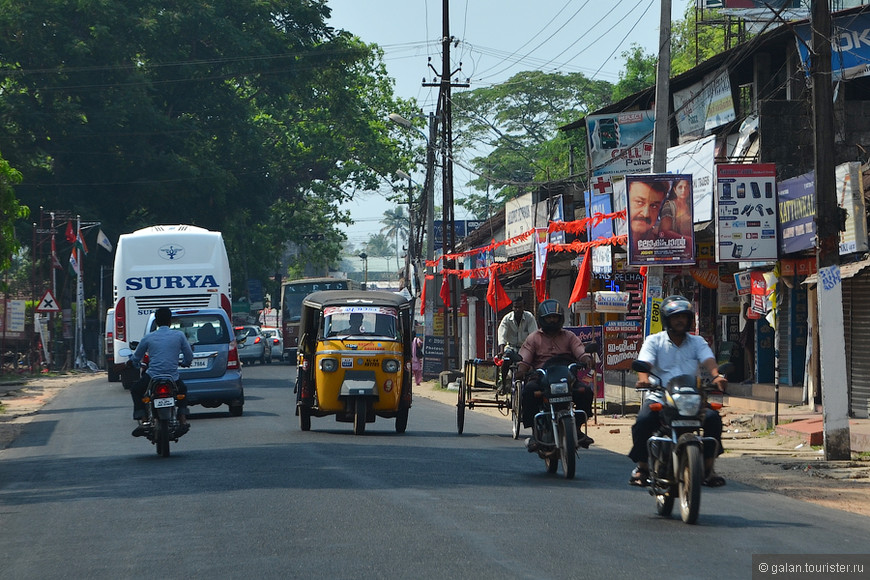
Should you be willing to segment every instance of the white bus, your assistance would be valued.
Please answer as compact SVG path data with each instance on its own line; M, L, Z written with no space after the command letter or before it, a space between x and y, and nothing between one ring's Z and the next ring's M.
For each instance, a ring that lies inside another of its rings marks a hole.
M174 310L189 308L223 308L231 319L231 279L228 259L221 233L189 225L162 225L148 227L119 237L115 256L113 281L114 305L114 362L122 366L127 360L118 354L120 350L142 339L146 331L146 324L150 314L160 307L168 307Z

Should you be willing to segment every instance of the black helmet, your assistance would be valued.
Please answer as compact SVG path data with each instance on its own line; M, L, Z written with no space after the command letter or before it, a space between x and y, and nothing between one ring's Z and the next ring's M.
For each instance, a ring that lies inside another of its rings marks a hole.
M670 317L676 314L687 313L693 315L693 308L691 302L683 296L679 295L672 295L665 298L662 303L660 309L664 328L669 330L669 321Z
M565 319L565 311L559 302L553 299L549 299L542 302L538 308L538 323L540 328L544 331L555 331L561 329ZM560 319L557 325L549 325L544 322L544 318L555 314L559 315Z

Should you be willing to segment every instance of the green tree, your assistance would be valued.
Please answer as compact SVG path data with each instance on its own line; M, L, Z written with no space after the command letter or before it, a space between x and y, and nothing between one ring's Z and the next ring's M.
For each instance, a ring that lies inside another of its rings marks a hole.
M29 214L29 207L21 205L15 195L14 186L21 182L22 177L20 172L11 167L7 161L0 157L0 270L5 270L10 267L10 258L21 248L15 234L15 220L27 218Z
M566 136L556 130L559 126L572 122L609 102L613 86L605 81L593 81L578 73L565 74L528 71L519 73L504 83L453 95L455 132L459 136L455 146L458 152L487 150L485 155L473 158L471 164L478 177L468 183L478 191L492 192L487 196L472 195L459 203L476 212L494 205L499 208L506 200L528 189L533 182L549 180L568 176L569 149L573 146L580 168L585 156L584 131L575 131Z
M656 79L656 68L657 58L655 54L646 54L638 44L632 44L629 50L623 52L622 56L625 60L625 70L619 73L619 82L615 85L613 93L613 101L615 102L655 85Z
M113 2L50 0L0 0L0 137L6 156L27 177L16 192L22 203L75 211L117 234L155 223L188 223L224 232L236 288L245 287L245 279L271 276L287 243L302 243L311 223L295 218L309 210L325 212L314 221L331 234L316 259L336 260L340 246L339 226L350 218L339 215L338 205L359 192L375 191L401 160L410 157L385 123L387 113L413 110L413 104L395 100L381 50L325 23L330 11L326 0L261 0L253 3L230 0L176 4L153 0L120 0Z
M397 270L401 269L400 260L400 240L407 241L410 226L407 215L404 210L404 206L398 206L384 212L381 222L384 226L379 232L389 238L393 238L395 242L396 258Z
M394 247L387 236L384 234L380 233L371 235L365 244L365 252L370 257L384 257L389 256L393 253Z

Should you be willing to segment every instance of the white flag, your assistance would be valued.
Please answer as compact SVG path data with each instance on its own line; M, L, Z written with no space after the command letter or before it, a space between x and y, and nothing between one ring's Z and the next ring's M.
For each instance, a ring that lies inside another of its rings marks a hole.
M101 229L99 229L97 237L97 244L102 247L108 251L112 253L113 247L110 241L107 236L103 233Z

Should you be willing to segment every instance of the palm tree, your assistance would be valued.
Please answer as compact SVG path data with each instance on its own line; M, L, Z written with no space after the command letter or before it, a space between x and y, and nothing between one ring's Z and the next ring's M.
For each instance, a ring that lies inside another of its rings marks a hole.
M379 231L384 235L395 239L397 267L397 271L401 269L400 262L400 249L399 238L401 237L402 241L407 241L409 230L409 220L407 215L405 214L403 206L396 206L395 208L384 212L384 218L380 221L385 226Z
M393 250L392 244L387 236L383 234L372 234L364 245L366 253L371 257L381 257L390 255Z

